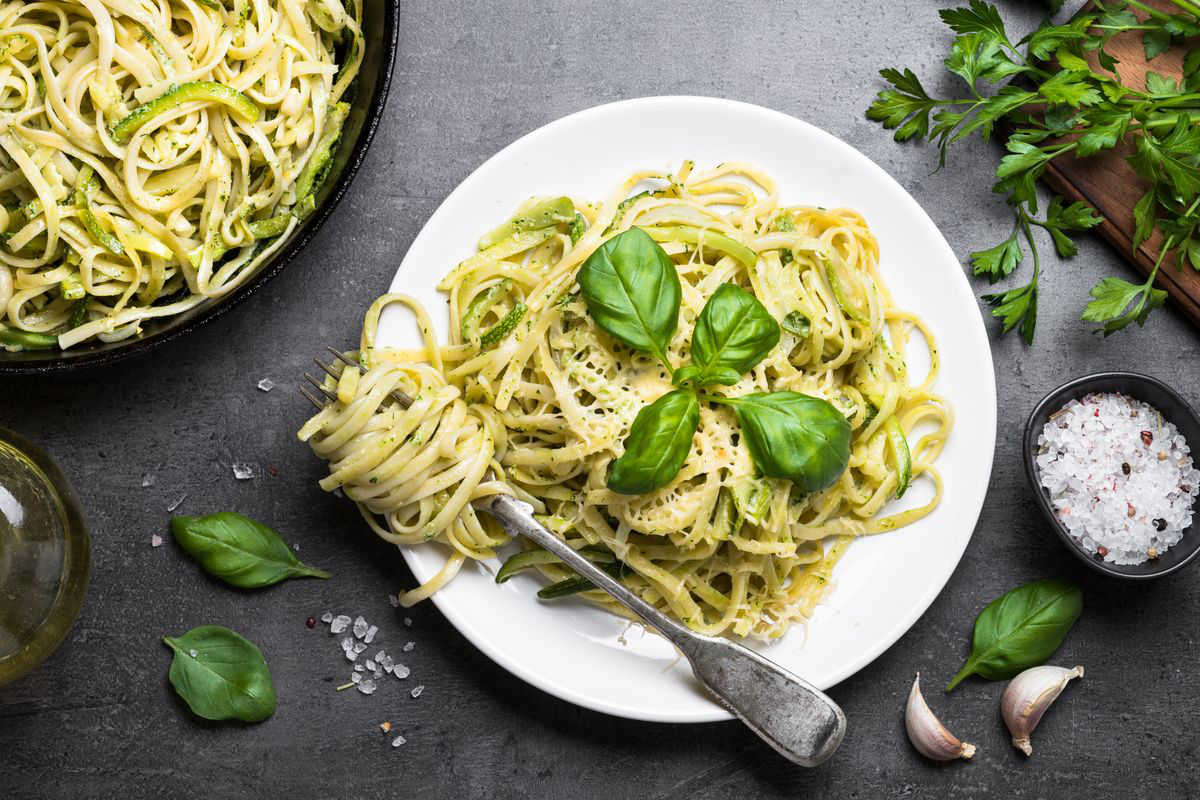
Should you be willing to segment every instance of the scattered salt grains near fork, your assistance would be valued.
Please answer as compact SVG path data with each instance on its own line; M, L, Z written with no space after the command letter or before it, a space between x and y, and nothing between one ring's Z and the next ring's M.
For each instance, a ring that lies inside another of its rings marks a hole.
M151 543L151 547L156 548L161 546L163 542L162 537L156 534L151 536L150 543Z
M410 676L411 672L410 668L402 664L395 664L391 673L398 679L406 679Z
M373 679L367 678L358 683L357 687L360 692L367 695L374 693L376 689L376 684Z
M391 745L393 748L397 748L405 744L407 740L402 735L398 735L392 740Z
M373 659L369 658L365 660L365 669L373 671L377 669L377 662Z
M356 638L361 639L364 637L368 629L368 624L363 616L356 617L353 623L353 633Z
M402 648L402 652L411 652L415 647L415 642L409 640Z
M356 655L362 653L367 649L367 645L362 642L356 642L353 646L353 651Z
M332 623L334 617L331 612L325 612L320 618L321 621L325 623Z
M184 493L175 500L166 507L166 513L172 513L178 509L188 497L187 493Z
M255 469L253 465L245 462L234 462L231 467L235 479L240 480L249 480L255 477Z
M264 392L269 392L277 385L270 378L264 377L256 384L258 389Z
M373 642L378 632L378 627L374 625L370 625L363 637L363 641L369 644Z
M339 634L344 632L351 625L351 617L344 615L339 615L331 620L330 633L333 634Z
M1046 489L1058 519L1081 548L1111 563L1122 565L1138 564L1159 556L1179 542L1192 520L1194 499L1200 492L1200 472L1194 468L1188 444L1175 427L1150 405L1119 394L1094 394L1072 401L1052 415L1039 436L1036 463L1041 485Z
M419 698L422 694L424 690L424 685L418 685L411 690L410 694L413 699Z

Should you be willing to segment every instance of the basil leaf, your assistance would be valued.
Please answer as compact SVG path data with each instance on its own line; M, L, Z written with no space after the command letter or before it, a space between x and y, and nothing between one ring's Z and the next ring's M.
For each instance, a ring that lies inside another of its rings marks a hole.
M965 664L945 689L950 691L969 675L976 674L989 680L1009 679L1028 668L1042 664L1057 650L1082 611L1082 593L1078 587L1059 580L1040 580L1016 588L990 603L980 614L975 623L972 650Z
M272 528L239 514L224 512L202 517L177 516L172 519L172 532L177 543L210 574L237 588L257 588L272 585L288 578L306 577L329 578L329 574L299 561L291 549Z
M276 708L276 696L270 672L259 648L238 634L222 626L206 625L194 628L178 638L164 637L163 641L175 652L168 678L179 695L198 716L212 720L236 719L248 722L259 722L271 716Z
M679 472L691 450L693 438L699 423L699 403L696 395L691 389L678 389L664 395L654 402L640 410L624 443L625 453L613 463L607 484L613 491L624 494L645 494L668 484Z
M634 349L652 353L669 367L666 350L677 328L681 298L681 287L675 265L666 252L641 229L633 227L608 240L589 256L578 273L578 279L589 313L602 329Z
M732 385L738 382L742 375L759 363L778 344L781 334L779 325L759 300L751 293L731 283L725 283L720 286L708 300L697 318L691 342L691 360L701 368L694 378L696 385L701 386L714 383Z
M735 398L711 398L716 402L732 406L736 413L753 460L760 471L768 477L789 479L805 492L817 491L831 485L845 470L850 454L850 424L842 413L825 400L790 391L758 393Z

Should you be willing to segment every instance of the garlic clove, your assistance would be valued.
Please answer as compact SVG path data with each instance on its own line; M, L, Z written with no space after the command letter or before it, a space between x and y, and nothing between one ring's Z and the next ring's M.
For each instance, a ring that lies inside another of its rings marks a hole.
M921 693L919 683L920 675L917 673L908 698L905 717L906 729L910 740L917 751L928 758L938 761L948 761L959 758L969 759L975 754L976 746L961 741L947 730L929 708Z
M1046 711L1072 679L1084 677L1084 669L1081 665L1070 669L1055 666L1045 665L1028 669L1014 677L1007 686L1001 698L1001 714L1012 736L1012 744L1028 757L1032 752L1030 736Z

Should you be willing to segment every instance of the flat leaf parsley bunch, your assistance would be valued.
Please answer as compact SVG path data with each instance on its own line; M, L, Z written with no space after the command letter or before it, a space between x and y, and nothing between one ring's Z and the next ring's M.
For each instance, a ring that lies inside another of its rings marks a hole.
M1081 319L1100 324L1104 336L1146 319L1149 312L1164 303L1167 294L1152 284L1166 254L1173 253L1176 265L1200 266L1200 50L1187 51L1182 83L1149 71L1144 86L1124 85L1116 71L1117 60L1105 49L1114 35L1125 33L1140 34L1147 60L1152 60L1173 45L1200 34L1200 2L1172 0L1176 13L1167 13L1137 0L1101 1L1063 25L1047 20L1027 37L1013 44L996 7L981 0L971 0L969 7L941 10L940 16L956 35L944 65L967 86L966 97L943 99L930 96L912 70L884 69L880 73L892 86L879 93L866 115L895 131L895 140L924 139L938 143L942 165L949 145L974 133L987 140L999 123L1007 129L1006 154L995 170L994 192L1004 195L1015 210L1014 226L1008 237L995 246L970 253L974 273L995 282L1009 276L1023 259L1022 237L1034 258L1032 279L1022 286L983 296L1003 324L1003 333L1017 327L1027 343L1034 341L1041 265L1031 226L1047 229L1061 257L1073 256L1077 249L1069 234L1096 226L1103 219L1081 202L1065 206L1057 196L1040 217L1035 184L1051 161L1063 155L1086 158L1129 142L1134 148L1127 161L1150 185L1135 207L1134 250L1157 228L1165 236L1160 256L1146 282L1138 284L1108 276L1093 286ZM1094 70L1085 56L1093 53L1101 68ZM1001 85L997 91L983 91L981 87Z

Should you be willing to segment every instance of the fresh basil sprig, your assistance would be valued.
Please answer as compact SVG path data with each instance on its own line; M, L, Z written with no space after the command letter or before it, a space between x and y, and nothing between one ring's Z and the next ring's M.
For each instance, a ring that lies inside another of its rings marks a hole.
M715 402L732 406L737 416L750 453L759 470L766 476L791 480L802 491L811 492L826 488L842 474L849 460L851 427L845 416L825 400L791 391L756 393L734 398L711 398Z
M613 462L607 486L614 491L623 494L644 494L660 488L670 482L683 466L690 452L694 435L699 425L699 399L691 388L673 390L640 410L624 443L625 453Z
M844 415L824 400L793 392L759 393L736 398L697 393L697 389L713 384L733 385L768 355L781 339L780 325L753 294L733 284L723 284L709 297L696 322L691 345L691 363L675 370L666 354L678 323L681 289L674 261L649 235L634 226L603 243L583 264L577 277L590 314L601 328L635 349L653 353L671 372L676 389L640 410L624 443L624 454L613 462L607 486L620 494L643 494L667 485L685 464L699 421L699 401L728 405L735 410L755 464L764 475L791 480L805 492L828 487L844 471L849 459L850 426ZM807 318L796 312L785 319L789 331L806 337L812 328Z
M285 579L303 577L330 578L328 573L300 562L291 549L273 529L238 513L224 512L201 517L177 516L170 522L176 542L210 574L237 588L258 588L275 584Z
M670 369L667 349L677 328L681 298L681 287L675 265L668 254L641 229L633 227L608 240L588 257L578 273L578 280L590 315L602 329L634 349L651 353Z
M976 674L989 680L1001 680L1011 678L1028 668L1042 664L1056 651L1082 612L1082 593L1078 587L1059 580L1040 580L1016 588L990 603L980 614L975 623L971 653L962 668L945 688L950 691L969 675Z
M747 372L762 361L779 342L781 334L779 325L763 305L753 294L731 283L721 285L707 301L696 322L691 341L691 363L675 372L674 383L678 385L688 382L700 387L711 384L734 385Z
M175 652L168 678L178 694L198 716L212 720L236 719L248 722L259 722L271 716L276 708L276 695L269 669L258 647L233 631L217 625L206 625L194 628L180 637L164 637L163 642Z

